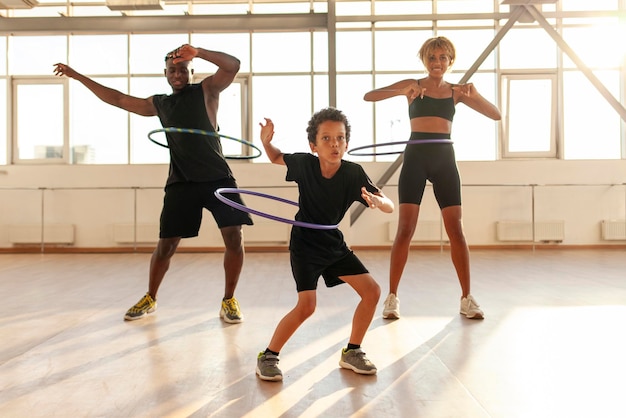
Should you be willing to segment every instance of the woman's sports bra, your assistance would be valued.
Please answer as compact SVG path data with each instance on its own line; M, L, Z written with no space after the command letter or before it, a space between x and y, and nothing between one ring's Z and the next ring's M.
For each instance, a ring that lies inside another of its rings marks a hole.
M411 119L419 117L433 116L443 118L452 122L455 112L455 107L454 98L453 95L447 98L434 98L429 96L417 97L409 106L409 115Z

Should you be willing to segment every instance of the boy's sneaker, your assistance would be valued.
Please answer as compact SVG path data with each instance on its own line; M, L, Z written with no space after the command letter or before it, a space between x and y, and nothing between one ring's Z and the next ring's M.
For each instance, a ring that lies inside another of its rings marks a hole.
M233 297L229 299L222 300L221 307L219 315L225 322L230 323L241 323L243 320L243 315L240 310L237 298Z
M276 366L279 361L278 356L270 353L260 352L257 358L257 362L256 373L260 379L268 381L281 381L283 377L281 370Z
M460 313L464 315L470 319L484 319L484 312L480 309L479 305L471 295L469 295L466 297L461 299L460 309Z
M400 319L399 306L399 300L394 293L390 293L384 302L384 307L382 317L385 319Z
M156 310L157 306L157 302L147 292L136 304L127 311L124 317L125 320L135 320L139 319Z
M359 374L364 374L371 375L376 374L377 370L375 365L365 356L366 353L361 350L361 348L346 350L344 347L341 354L341 359L338 364L343 368L350 369Z

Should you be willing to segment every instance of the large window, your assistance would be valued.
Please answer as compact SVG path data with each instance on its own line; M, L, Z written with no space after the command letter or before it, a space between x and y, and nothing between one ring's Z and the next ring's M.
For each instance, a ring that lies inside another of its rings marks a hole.
M235 83L223 93L218 116L221 133L259 144L259 124L265 116L275 120L277 144L287 152L308 151L305 126L313 112L332 104L344 111L353 125L351 147L406 140L410 131L406 99L399 97L371 104L362 100L366 91L407 78L424 78L425 72L417 54L422 43L431 36L447 36L457 47L457 59L445 78L453 84L462 80L473 83L482 96L500 108L504 119L498 123L463 105L458 105L452 132L457 160L488 161L511 158L626 159L626 133L619 109L607 99L607 91L623 109L626 95L624 33L624 0L565 0L535 6L552 28L552 35L528 13L511 27L495 48L487 49L494 37L501 35L510 6L494 0L382 0L292 1L270 0L242 2L181 3L164 0L164 10L123 12L147 24L130 33L107 26L98 19L94 20L94 34L68 29L65 34L56 23L39 30L15 26L0 35L0 120L5 121L0 130L0 164L44 163L77 164L167 164L168 152L147 140L148 132L161 127L158 118L144 118L104 104L79 82L53 76L53 64L63 62L104 85L141 98L172 91L163 76L164 54L185 43L230 53L241 60L241 70ZM119 17L124 13L90 2L43 2L31 9L0 10L5 26L22 17L94 16ZM193 62L197 81L217 70L213 64L199 60ZM199 29L178 24L189 14L215 23ZM235 141L224 140L225 153L235 155L251 152ZM354 157L357 161L393 161L397 155ZM51 131L42 136L24 121L35 119ZM214 17L226 14L240 15L232 20ZM160 15L158 29L147 29ZM177 16L170 25L162 16ZM265 155L251 162L267 163ZM320 22L319 15L335 11ZM324 22L336 23L327 28Z

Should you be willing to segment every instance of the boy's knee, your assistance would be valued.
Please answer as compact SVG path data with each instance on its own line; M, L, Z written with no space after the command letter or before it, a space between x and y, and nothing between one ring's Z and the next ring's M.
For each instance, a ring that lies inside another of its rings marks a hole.
M316 309L316 308L315 304L303 304L299 305L297 310L300 320L303 321L307 319L312 316Z

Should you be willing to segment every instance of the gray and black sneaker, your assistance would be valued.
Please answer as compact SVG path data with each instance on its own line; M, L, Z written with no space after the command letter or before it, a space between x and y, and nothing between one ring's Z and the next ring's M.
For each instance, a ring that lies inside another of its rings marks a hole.
M257 358L257 362L256 373L260 379L268 381L281 381L283 377L281 370L276 366L279 361L278 356L270 353L260 352Z
M359 374L363 374L372 375L377 373L376 366L364 355L367 354L360 349L361 348L347 350L344 348L341 354L341 359L338 364L343 368L350 369Z

